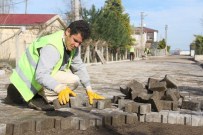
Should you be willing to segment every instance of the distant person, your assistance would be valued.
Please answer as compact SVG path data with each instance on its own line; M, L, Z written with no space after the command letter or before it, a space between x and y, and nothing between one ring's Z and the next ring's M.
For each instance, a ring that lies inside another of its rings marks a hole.
M130 61L133 61L135 56L135 50L134 46L131 46L130 49Z
M82 20L77 20L79 21L72 22L65 30L61 30L52 34L44 36L40 38L35 41L27 48L25 52L20 59L10 78L11 83L8 88L7 93L6 101L17 103L26 103L30 107L39 110L54 110L52 103L56 98L61 105L67 104L69 101L69 96L76 96L76 94L73 90L77 88L80 81L86 90L89 99L89 103L92 104L94 99L104 99L104 97L100 95L93 91L90 83L90 79L84 63L83 63L80 55L79 48L82 42L90 36L90 29L88 23Z
M146 59L149 53L150 53L150 49L146 47L144 51L144 52Z

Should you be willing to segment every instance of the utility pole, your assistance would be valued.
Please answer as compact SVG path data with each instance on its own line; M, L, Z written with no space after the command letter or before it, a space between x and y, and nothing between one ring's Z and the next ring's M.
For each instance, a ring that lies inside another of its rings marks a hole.
M25 0L25 14L27 14L27 1L29 0Z
M143 24L144 16L144 12L141 12L141 27L140 34L141 40L140 38L141 42L140 40L141 46L142 48L143 46Z
M71 0L71 6L72 12L74 16L74 21L79 20L80 20L80 14L79 16L80 6L80 0Z
M141 12L141 26L140 35L141 38L140 41L141 39L140 43L142 48L144 46L145 49L145 46L143 44L143 32L144 34L143 27L144 22L143 24L144 21L144 17L147 16L143 13L145 12Z
M165 51L166 56L167 54L167 35L168 25L165 25L165 44L166 42Z

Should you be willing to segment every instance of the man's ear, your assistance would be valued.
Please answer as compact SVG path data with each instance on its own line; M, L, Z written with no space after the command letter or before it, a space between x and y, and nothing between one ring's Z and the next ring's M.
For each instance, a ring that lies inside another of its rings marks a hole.
M69 28L65 31L65 35L68 36L70 35L70 28Z

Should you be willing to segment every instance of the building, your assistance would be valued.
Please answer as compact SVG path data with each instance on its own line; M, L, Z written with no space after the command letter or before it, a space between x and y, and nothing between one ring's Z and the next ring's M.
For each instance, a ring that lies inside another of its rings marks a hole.
M60 15L52 14L0 14L0 61L13 61L11 60L17 61L26 48L32 41L41 36L47 34L52 33L60 29L65 29L66 25L59 16Z
M141 28L142 27L136 27L134 31L134 34L131 36L136 40L135 44L136 48L143 49L146 47L150 48L151 47L153 43L158 42L158 30L150 29L152 28L143 27L143 33L140 31L142 31ZM142 35L140 34L142 33ZM141 39L142 37L142 41Z

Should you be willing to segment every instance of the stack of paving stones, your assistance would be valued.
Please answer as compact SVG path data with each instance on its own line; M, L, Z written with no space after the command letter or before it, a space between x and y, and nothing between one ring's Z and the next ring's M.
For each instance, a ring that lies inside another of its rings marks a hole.
M115 96L111 98L103 100L94 101L94 105L89 105L87 98L83 93L77 93L77 97L71 97L69 104L61 107L57 100L54 103L56 111L44 112L25 108L27 107L12 106L1 103L0 113L1 111L0 126L0 135L20 135L31 132L40 132L46 130L50 130L54 129L59 130L75 129L80 130L86 130L91 127L114 126L121 126L124 124L133 124L137 122L156 122L174 124L178 124L194 126L203 126L203 119L201 111L203 107L202 108L201 101L202 101L200 97L193 97L186 92L180 92L178 88L178 83L173 77L166 75L164 79L160 80L153 78L149 78L147 84L145 85L135 80L129 82L120 86L120 91L126 96ZM21 113L26 115L17 115ZM5 111L8 113L3 113Z
M127 96L124 98L120 98L118 101L118 107L126 112L133 114L137 114L138 121L143 122L156 122L174 124L178 124L196 126L203 126L203 119L201 110L203 110L203 98L199 96L193 96L189 93L184 91L180 91L177 80L171 76L167 75L161 80L153 78L149 78L147 84L145 85L135 80L131 81L125 85L122 84L120 87L121 92Z

